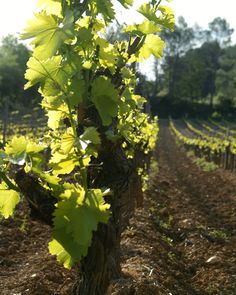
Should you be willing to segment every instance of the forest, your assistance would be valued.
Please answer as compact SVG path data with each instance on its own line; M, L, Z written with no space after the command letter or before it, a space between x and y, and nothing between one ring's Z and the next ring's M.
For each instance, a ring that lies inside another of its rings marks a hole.
M235 112L235 60L236 46L231 44L231 36L233 32L226 20L218 17L208 24L208 29L201 29L198 25L189 28L183 17L180 17L177 22L174 33L163 32L167 44L163 59L160 63L156 62L154 66L155 79L151 83L147 82L148 93L153 112L163 117L170 115L177 117L185 116L206 117L213 115L217 117L224 116L233 116Z
M164 29L161 33L166 42L166 46L162 60L153 60L150 66L150 70L153 74L151 80L139 71L139 82L137 86L137 92L148 98L151 108L152 115L158 115L162 118L166 118L170 115L176 117L191 116L207 118L212 115L219 118L222 116L228 116L233 118L235 114L235 108L236 84L235 80L236 66L235 62L236 52L236 46L232 45L231 38L233 30L224 18L217 17L208 24L208 29L203 29L197 25L193 27L189 27L183 17L179 17L175 26L174 33ZM40 101L39 96L35 88L23 91L26 62L31 54L31 50L14 36L7 36L2 39L0 50L0 73L1 79L0 90L1 96L0 101L2 106L8 107L12 110L26 109L26 113L31 108L35 107ZM121 28L112 26L107 33L107 38L111 40L116 40L127 36L120 36ZM8 96L10 100L9 106L6 106L5 101L9 101Z
M235 114L235 90L236 86L235 77L236 66L235 63L236 47L231 42L231 37L233 30L225 19L218 17L210 22L207 29L203 29L197 25L193 27L189 27L183 17L179 17L174 32L164 31L162 33L166 41L166 47L162 60L153 61L150 69L153 73L153 79L148 81L144 74L139 72L139 83L137 87L137 92L148 98L151 106L152 114L166 119L169 115L176 117L189 116L193 116L206 118L212 115L217 117L226 116L233 117ZM1 81L0 88L2 106L15 110L19 108L26 111L36 106L39 101L39 96L35 88L25 91L23 89L25 81L24 74L26 67L26 63L31 53L30 49L19 41L13 36L6 36L2 41L0 49L1 60L0 69ZM108 38L116 40L120 38L119 33L122 28L113 27L107 32ZM8 96L10 100L9 106L6 106L5 101L9 101Z

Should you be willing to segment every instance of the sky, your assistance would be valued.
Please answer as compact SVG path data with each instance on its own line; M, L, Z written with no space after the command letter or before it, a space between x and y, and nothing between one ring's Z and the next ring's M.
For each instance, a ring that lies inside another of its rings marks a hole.
M193 26L197 22L202 28L207 28L208 23L212 21L214 18L218 17L225 18L232 28L234 28L235 32L232 37L233 43L236 43L236 16L235 18L236 0L174 0L171 4L175 12L175 15L178 16L183 15L189 26Z
M236 31L235 3L235 0L174 0L169 4L173 7L175 11L176 17L183 15L189 25L194 25L194 23L198 23L201 27L207 27L207 24L211 21L217 16L224 17ZM10 33L14 34L22 32L26 21L31 18L33 12L36 5L36 0L14 0L8 1L0 0L0 37L1 37ZM127 13L122 15L122 19L126 19L128 23L131 20L137 19L137 15ZM146 1L136 0L137 6ZM233 37L233 40L236 44L236 32Z
M212 21L214 18L219 16L226 19L227 21L235 31L232 37L233 43L236 43L236 19L235 14L236 0L173 0L169 5L174 9L176 17L183 16L189 25L192 26L197 22L201 27L206 28L208 23ZM22 32L26 22L31 18L36 6L36 0L14 0L8 1L0 0L0 38L9 34L16 34ZM127 24L138 20L139 15L132 12L125 12L121 9L121 5L116 5L120 23L124 20ZM141 0L135 0L136 8L147 1ZM147 68L145 63L142 67L143 69Z

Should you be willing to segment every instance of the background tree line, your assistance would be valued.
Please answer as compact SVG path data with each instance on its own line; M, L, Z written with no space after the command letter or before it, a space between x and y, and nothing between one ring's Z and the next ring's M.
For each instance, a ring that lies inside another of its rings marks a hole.
M16 110L22 111L27 108L30 109L34 107L39 101L39 95L36 88L31 89L26 91L24 89L24 85L26 82L24 78L24 74L26 69L26 64L28 60L31 55L31 52L27 46L19 42L16 37L9 35L1 39L0 48L0 106L1 108L0 115L7 116L8 112Z
M175 30L173 33L166 31L163 32L167 45L164 53L164 57L161 63L154 62L154 80L148 81L143 76L140 80L139 90L145 89L150 101L152 112L162 117L171 115L176 117L185 116L199 116L206 117L213 114L216 116L225 115L232 116L235 114L236 100L236 45L231 45L231 36L233 32L226 20L219 17L210 22L207 29L203 29L196 25L193 28L188 26L183 17L180 17L177 22Z
M196 25L193 27L189 27L183 17L179 17L174 32L164 31L162 33L167 44L164 54L164 58L160 61L153 61L153 79L149 80L141 73L139 73L139 84L137 88L137 92L149 98L152 113L161 117L166 117L170 115L175 117L186 116L201 116L206 117L213 114L219 116L223 115L234 116L236 112L236 45L231 45L231 36L233 32L226 20L218 17L208 24L208 29L203 29ZM24 91L24 74L26 67L26 63L31 54L30 49L25 45L19 42L16 37L9 35L2 39L0 46L0 97L1 117L6 115L9 110L17 110L32 109L39 101L39 95L35 88ZM121 27L112 27L107 36L108 39L118 40L122 38L120 33Z

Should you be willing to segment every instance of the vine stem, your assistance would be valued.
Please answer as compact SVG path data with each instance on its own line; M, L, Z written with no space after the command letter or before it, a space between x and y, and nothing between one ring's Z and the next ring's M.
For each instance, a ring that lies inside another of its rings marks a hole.
M0 178L6 183L9 188L18 192L20 192L19 188L8 178L4 172L0 171Z

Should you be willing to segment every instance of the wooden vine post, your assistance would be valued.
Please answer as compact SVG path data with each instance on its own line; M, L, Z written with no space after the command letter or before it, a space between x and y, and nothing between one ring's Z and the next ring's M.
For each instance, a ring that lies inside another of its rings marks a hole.
M158 1L150 1L140 6L136 13L143 17L139 23L125 26L123 31L130 36L128 41L116 41L113 45L104 37L109 24L116 18L113 2L108 0L38 0L38 11L29 22L22 36L23 39L32 39L33 53L27 64L27 70L25 76L27 80L26 89L38 83L43 106L48 117L48 126L50 130L45 136L44 142L31 141L26 137L13 137L0 152L0 214L7 219L12 214L22 195L28 201L30 208L36 212L38 217L53 227L52 238L49 244L49 250L52 255L56 255L58 261L68 268L78 262L80 271L79 281L75 283L73 294L86 295L105 295L110 279L120 273L119 254L120 234L125 222L123 209L133 197L127 195L140 176L145 174L147 165L145 159L155 145L158 128L156 120L151 120L148 115L142 112L145 99L135 93L136 77L131 64L140 62L152 55L158 58L162 56L164 43L158 35L162 28L174 29L174 18L172 9ZM125 10L132 8L133 0L118 0ZM45 160L45 151L49 154Z

